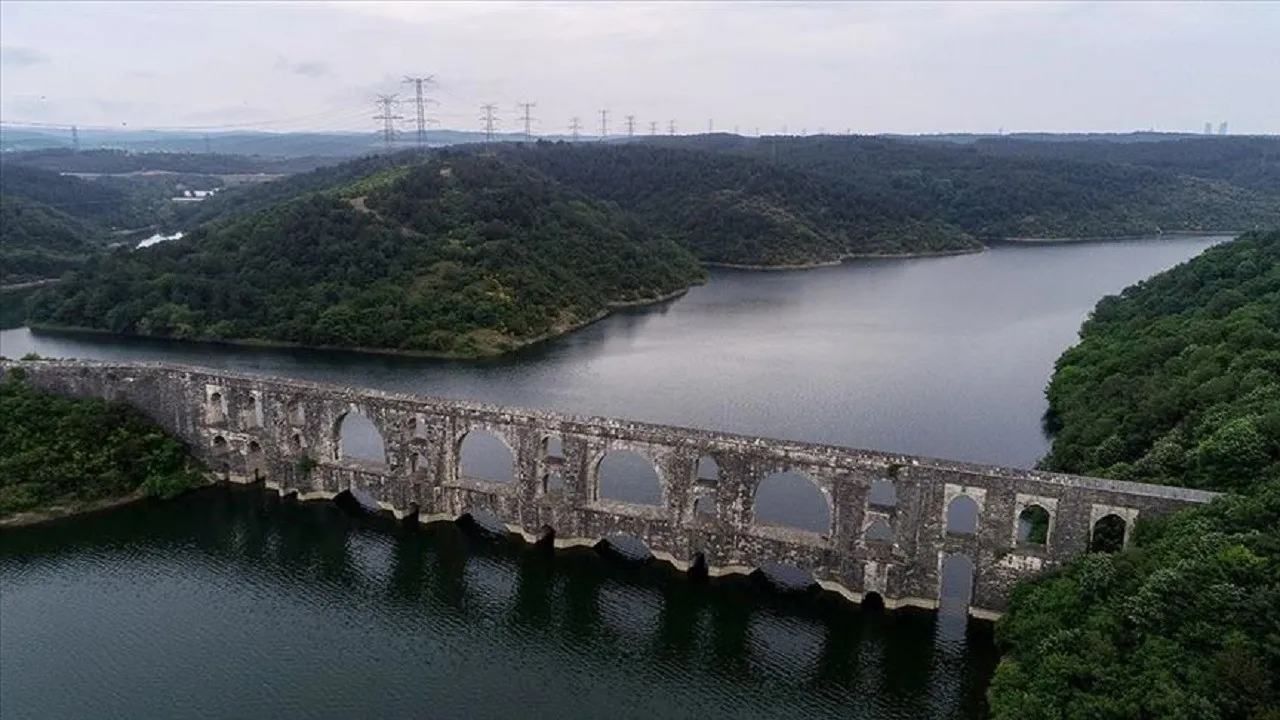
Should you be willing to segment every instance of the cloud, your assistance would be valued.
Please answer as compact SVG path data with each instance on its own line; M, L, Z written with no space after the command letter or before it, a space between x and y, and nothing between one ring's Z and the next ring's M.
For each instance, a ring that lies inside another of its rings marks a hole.
M39 51L31 48L7 45L0 45L0 65L17 68L33 66L47 63L51 61L50 57Z
M285 71L293 74L310 78L319 78L327 76L332 73L328 64L320 61L311 61L293 62L283 57L279 57L275 65L276 69Z

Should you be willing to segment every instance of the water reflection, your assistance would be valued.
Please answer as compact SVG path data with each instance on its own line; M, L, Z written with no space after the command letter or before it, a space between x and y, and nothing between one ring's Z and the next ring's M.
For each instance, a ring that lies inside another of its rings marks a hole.
M70 522L7 533L0 555L2 606L0 702L5 717L145 716L174 687L195 686L182 714L189 717L336 715L358 695L359 715L432 709L432 717L482 717L520 706L539 716L575 717L975 717L993 660L988 625L917 612L861 613L821 593L783 597L748 579L697 585L666 567L609 562L593 551L547 554L518 543L487 540L447 523L414 530L386 519L347 514L330 504L298 505L255 490L213 489L165 505L147 504ZM53 694L43 671L61 663L75 680ZM946 636L943 627L966 629Z

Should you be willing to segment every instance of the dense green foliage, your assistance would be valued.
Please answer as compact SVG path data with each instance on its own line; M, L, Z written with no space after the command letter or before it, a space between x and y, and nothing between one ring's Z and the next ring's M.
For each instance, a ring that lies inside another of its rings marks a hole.
M170 497L202 483L201 473L189 460L183 445L129 405L96 399L72 399L54 395L28 385L19 369L7 372L0 384L0 517L56 505L76 504L120 497L139 491L159 497Z
M105 230L145 227L154 223L159 206L167 199L166 194L138 192L131 192L129 187L114 183L89 180L41 169L6 163L0 170L0 195L45 205Z
M1177 231L1239 230L1280 225L1280 193L1263 181L1240 186L1226 181L1248 173L1211 173L1201 178L1188 175L1190 163L1158 163L1165 153L1178 154L1182 146L1176 142L1141 143L1151 160L1143 166L1105 161L1101 152L1084 159L991 154L972 145L867 137L783 137L747 138L718 135L653 139L658 144L704 149L768 160L779 165L855 184L865 191L899 197L917 215L952 223L980 238L1037 237L1107 237Z
M1171 519L1140 524L1134 546L1118 555L1091 554L1055 572L1019 585L997 629L997 641L1008 651L988 692L996 718L1159 718L1269 720L1280 718L1280 232L1249 234L1102 301L1082 329L1080 343L1062 355L1048 390L1053 448L1042 464L1052 469L1233 492L1207 507L1184 511Z
M77 219L48 206L0 194L0 285L20 284L47 278L55 278L83 263L86 257L98 247L96 240L101 234Z
M246 339L468 355L494 354L597 317L612 304L657 298L704 279L694 257L627 216L589 201L528 169L485 156L461 154L410 167L395 167L270 207L202 226L182 240L97 258L71 280L41 291L31 300L33 322L106 329L113 332L217 340Z
M984 139L976 142L975 147L982 152L994 155L1064 159L1092 162L1144 166L1196 177L1224 180L1239 187L1280 194L1280 137L1239 137L1231 136L1178 138L1160 142L1052 141L1030 141L1013 138Z
M992 716L1000 720L1109 720L1151 718L1166 720L1274 720L1280 717L1280 481L1272 480L1247 495L1230 495L1205 508L1186 511L1160 523L1143 526L1134 548L1118 554L1091 553L1063 569L1016 586L1009 611L997 624L997 642L1011 652L999 665L988 692Z
M848 255L884 255L975 250L982 245L955 227L915 211L900 198L838 181L729 155L664 148L643 144L604 145L539 142L534 148L505 147L506 154L596 198L614 203L642 218L646 224L662 230L705 262L753 265L785 265L836 261Z
M1055 440L1042 465L1048 469L1219 490L1248 488L1263 477L1280 474L1280 232L1246 234L1236 241L1211 248L1201 256L1102 301L1082 328L1080 342L1061 356L1047 391L1050 407L1045 421Z

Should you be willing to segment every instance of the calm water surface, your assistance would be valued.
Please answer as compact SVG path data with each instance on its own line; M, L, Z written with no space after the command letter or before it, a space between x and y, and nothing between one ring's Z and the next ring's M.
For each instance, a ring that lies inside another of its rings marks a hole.
M813 596L780 598L749 581L693 586L659 568L622 566L589 552L543 557L517 544L471 539L449 524L411 532L385 521L356 518L331 505L292 506L255 491L204 491L169 505L148 505L4 534L0 558L0 716L19 717L351 717L393 712L430 717L773 717L930 718L974 717L994 661L989 625L966 622L955 606L942 613L861 613ZM979 256L868 262L805 272L767 273L714 272L711 283L662 306L619 314L569 337L496 361L462 363L86 337L0 333L0 354L172 361L522 406L614 416L1007 465L1030 466L1048 447L1039 429L1044 382L1097 299L1193 256L1221 238L1179 238L1119 243L996 248Z

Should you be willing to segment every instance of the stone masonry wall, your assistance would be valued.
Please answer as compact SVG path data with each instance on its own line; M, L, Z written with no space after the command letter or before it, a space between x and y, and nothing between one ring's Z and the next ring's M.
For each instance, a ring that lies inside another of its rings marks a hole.
M362 491L399 517L416 513L421 521L451 520L478 509L490 512L530 541L553 533L556 546L591 544L616 535L630 535L642 540L656 557L687 569L700 554L713 574L748 572L779 563L811 571L820 584L855 601L874 591L888 606L937 607L943 566L951 555L966 555L974 568L971 613L990 618L1004 610L1011 584L1086 551L1095 522L1112 514L1125 522L1127 540L1135 519L1209 501L1215 494L1193 490L971 464L594 417L580 417L172 365L39 361L0 364L0 372L22 366L34 384L63 394L128 400L189 445L192 452L226 480L262 481L282 494L297 493L301 499L331 498L350 488ZM754 502L757 485L770 474L789 471L805 474L828 500L832 524L821 533L755 523ZM663 491L657 507L600 500L598 467L606 453L626 449L652 460ZM484 428L506 442L514 458L514 483L460 476L459 452L466 433ZM371 420L384 439L385 464L343 458L340 433L342 419L355 411ZM1032 504L1044 508L1051 518L1046 544L1018 543L1018 515ZM945 520L949 505L964 496L979 507L976 532L949 535ZM876 481L892 483L896 502L873 501L869 492ZM696 478L699 458L713 457L720 471L714 480ZM714 515L695 514L695 502L703 497L715 499ZM889 527L887 540L867 536L871 526ZM560 438L561 456L548 455L548 439ZM563 478L563 487L547 486L552 472Z

